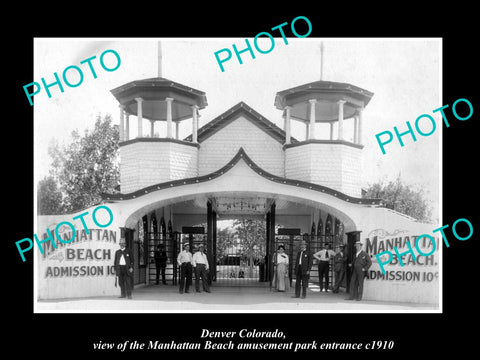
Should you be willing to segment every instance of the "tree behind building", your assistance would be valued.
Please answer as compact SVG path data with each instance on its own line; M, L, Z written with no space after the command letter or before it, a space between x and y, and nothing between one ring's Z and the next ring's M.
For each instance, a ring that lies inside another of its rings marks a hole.
M425 197L424 191L420 188L418 189L404 183L399 174L395 181L391 181L387 184L380 182L370 185L368 189L362 193L362 198L374 198L383 200L385 207L399 212L412 217L420 221L427 222L431 222L432 209Z
M56 143L49 146L49 154L52 159L52 166L50 170L50 176L40 181L37 192L38 204L38 214L43 215L49 213L53 214L70 213L98 204L101 200L101 193L113 193L118 192L119 180L118 149L119 137L118 126L112 124L111 116L107 115L103 118L99 115L96 119L95 125L93 130L86 129L82 137L77 130L72 132L70 143L61 146ZM52 180L58 185L58 191L54 187ZM57 192L61 192L61 201L59 201Z

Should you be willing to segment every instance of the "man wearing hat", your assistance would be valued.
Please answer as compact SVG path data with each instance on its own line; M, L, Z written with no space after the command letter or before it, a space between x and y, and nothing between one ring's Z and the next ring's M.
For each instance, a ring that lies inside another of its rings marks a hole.
M115 253L114 264L115 272L118 277L121 291L121 295L120 298L128 297L128 299L132 299L133 279L133 270L134 260L133 253L130 249L126 248L126 243L125 239L120 239L119 243L120 247Z
M294 269L296 277L295 293L294 298L300 298L300 292L302 292L301 297L306 299L306 295L312 262L312 256L307 249L307 245L306 241L302 240L300 246L300 250L297 255Z
M154 257L156 269L156 284L159 284L159 280L160 272L162 275L162 282L165 286L166 284L166 278L165 273L167 262L167 257L165 249L163 244L159 244L158 246L157 244L157 249L154 254Z
M355 300L359 301L362 299L364 279L366 275L368 270L372 264L370 257L366 252L362 250L362 243L358 240L355 244L356 252L353 259L352 264L348 265L352 267L352 273L350 281L350 297L345 300Z
M335 254L334 259L335 285L333 289L333 293L337 293L339 292L339 288L346 277L346 273L347 259L345 252L345 247L347 247L343 244L339 246L339 252Z
M192 255L190 251L190 246L187 242L183 246L183 251L181 251L177 257L177 263L180 268L180 278L179 285L180 285L179 292L182 294L185 290L185 293L189 293L189 287L192 280Z
M199 249L193 256L192 263L195 273L195 284L196 292L201 292L199 284L200 282L200 277L202 278L203 288L204 292L210 293L208 281L208 275L209 265L207 257L204 251L204 245L200 243Z

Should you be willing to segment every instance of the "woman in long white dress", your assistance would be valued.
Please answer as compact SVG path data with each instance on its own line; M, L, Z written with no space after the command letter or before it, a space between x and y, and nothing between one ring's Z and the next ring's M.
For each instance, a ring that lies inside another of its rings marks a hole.
M280 245L277 250L277 252L275 255L275 277L274 282L276 290L281 292L288 291L290 286L288 276L289 258L287 254L285 253L285 249L283 245Z

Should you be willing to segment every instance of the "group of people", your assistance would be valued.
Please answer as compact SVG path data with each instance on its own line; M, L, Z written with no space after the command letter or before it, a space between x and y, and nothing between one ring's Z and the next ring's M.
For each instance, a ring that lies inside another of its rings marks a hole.
M202 279L203 291L210 293L208 278L209 265L207 257L204 250L204 244L200 245L198 251L193 254L189 251L191 246L188 243L183 245L183 250L178 254L177 261L180 271L180 293L189 293L189 287L192 282L192 272L195 272L196 277L195 282L195 290L200 293L200 279ZM127 248L125 239L121 239L119 243L120 247L115 253L114 265L116 276L116 281L115 286L117 286L117 277L121 292L120 298L132 299L134 258L132 250ZM156 269L156 284L159 284L159 276L162 275L162 283L166 285L165 270L167 263L167 256L163 244L159 244L154 254Z
M196 292L201 292L200 287L200 277L202 280L203 290L208 293L211 292L209 287L208 278L209 265L205 249L203 244L199 245L198 250L192 255L189 244L185 243L183 246L183 250L177 255L177 263L180 269L179 290L180 293L189 293L189 287L192 282L192 272L195 272L195 286Z
M351 271L349 296L346 300L355 300L359 301L362 300L364 279L372 263L370 258L366 252L362 250L362 243L358 241L355 244L356 251L351 262L349 264L345 250L345 245L340 245L340 251L335 254L330 248L329 244L326 244L324 249L312 254L307 249L307 243L303 240L300 245L300 249L297 254L294 269L294 274L296 281L294 298L306 298L307 291L311 268L313 263L313 258L318 259L318 267L320 291L328 292L329 286L329 281L330 259L334 259L335 284L333 288L333 293L338 293L341 285L346 278L347 274L347 266ZM281 292L288 291L290 283L288 275L289 262L289 258L285 251L285 247L281 244L277 250L274 260L275 271L274 272L273 284L276 289Z
M349 296L346 300L361 300L363 293L363 283L368 270L372 264L370 257L362 248L362 243L358 241L355 244L356 250L349 264L344 244L340 247L340 251L335 255L328 244L323 249L313 254L307 250L307 243L302 241L296 257L294 268L294 273L296 280L294 298L306 297L310 273L314 258L318 260L319 281L320 291L328 292L329 284L329 274L330 258L334 258L334 269L336 283L333 288L333 293L338 293L340 286L346 277L348 266L351 271ZM208 278L209 265L203 244L199 245L198 250L193 255L190 251L190 244L185 243L182 250L177 257L177 263L180 270L179 293L189 293L189 288L192 282L192 273L195 272L195 291L200 292L200 280L201 278L204 292L210 293ZM114 262L115 271L120 284L121 298L132 298L134 257L131 249L127 249L125 239L119 241L120 249L116 251ZM274 259L275 269L273 283L278 291L288 291L290 284L288 275L289 259L284 246L280 245ZM165 269L167 260L166 253L160 244L155 254L155 259L157 270L157 285L159 281L159 274L162 273L162 281L165 285Z

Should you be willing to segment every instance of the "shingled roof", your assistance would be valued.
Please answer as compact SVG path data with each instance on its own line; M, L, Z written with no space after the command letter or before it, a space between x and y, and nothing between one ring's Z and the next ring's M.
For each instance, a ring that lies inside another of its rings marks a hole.
M199 143L203 142L205 140L235 120L243 115L248 120L279 142L283 145L285 143L286 135L285 131L253 109L242 101L232 107L206 124L198 130L197 138ZM292 137L291 139L291 143L296 143L299 141ZM184 140L191 141L193 135L190 135Z

